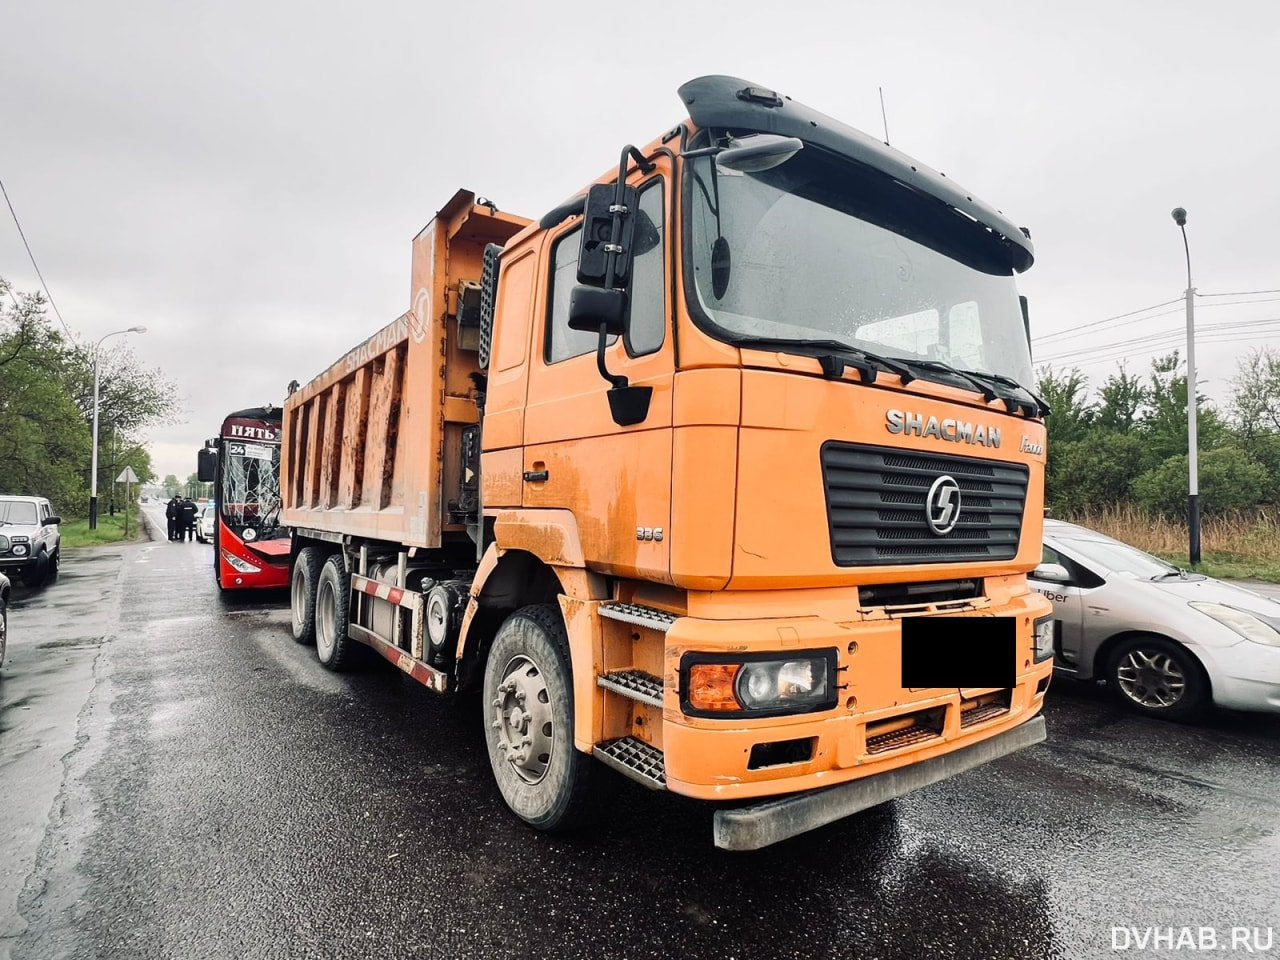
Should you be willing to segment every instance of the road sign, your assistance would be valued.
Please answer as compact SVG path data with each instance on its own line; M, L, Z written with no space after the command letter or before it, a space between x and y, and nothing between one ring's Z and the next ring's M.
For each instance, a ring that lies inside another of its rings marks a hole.
M116 482L133 483L138 483L139 479L134 472L131 467L126 467L116 479Z

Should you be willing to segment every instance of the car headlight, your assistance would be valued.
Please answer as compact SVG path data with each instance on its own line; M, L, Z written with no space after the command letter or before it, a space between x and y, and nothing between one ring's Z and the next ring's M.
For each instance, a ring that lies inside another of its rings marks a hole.
M1053 655L1057 621L1051 615L1035 621L1033 625L1033 658L1036 663L1042 662Z
M22 557L27 555L29 551L28 544L16 543L12 545L12 552L14 556Z
M260 567L256 566L224 549L222 552L223 557L237 572L244 573L253 573L260 572Z
M1280 646L1280 633L1275 626L1254 615L1220 603L1204 602L1191 602L1189 606L1221 623L1244 638L1253 642L1273 646Z
M682 666L682 699L685 712L695 716L763 716L811 712L833 708L836 704L834 681L836 653L832 651L790 653L752 658L693 654L687 655Z

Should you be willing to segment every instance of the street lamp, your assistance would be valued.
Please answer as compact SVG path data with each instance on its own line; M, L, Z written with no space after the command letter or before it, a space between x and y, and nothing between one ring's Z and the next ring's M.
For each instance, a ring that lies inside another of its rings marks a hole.
M1179 206L1170 213L1181 231L1186 255L1187 273L1186 306L1187 341L1187 397L1189 476L1189 496L1188 509L1189 531L1189 563L1194 566L1201 562L1200 511L1198 485L1197 401L1196 394L1194 338L1194 290L1192 283L1189 249L1185 228L1188 212Z
M126 329L109 333L98 340L94 348L93 357L94 378L91 471L91 488L89 522L89 529L97 529L97 488L99 409L99 355L102 342L112 336L129 333L146 333L146 326L138 325Z

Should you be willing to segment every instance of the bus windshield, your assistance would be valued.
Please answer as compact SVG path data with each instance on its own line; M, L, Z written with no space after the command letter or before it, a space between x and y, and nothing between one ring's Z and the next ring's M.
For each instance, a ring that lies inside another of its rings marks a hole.
M259 537L266 538L285 534L280 525L279 510L280 506L279 477L280 447L279 443L259 443L237 440L224 440L221 461L221 480L220 499L222 516L225 522L234 529L255 528Z

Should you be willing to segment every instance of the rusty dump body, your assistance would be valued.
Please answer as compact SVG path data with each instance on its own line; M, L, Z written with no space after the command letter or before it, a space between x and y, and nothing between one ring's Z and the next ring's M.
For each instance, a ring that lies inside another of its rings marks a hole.
M1012 276L1031 265L1031 244L1018 228L944 177L821 114L738 79L708 76L680 88L690 118L643 149L629 148L597 189L532 222L457 193L414 240L409 309L286 400L281 463L282 520L294 530L293 633L336 669L348 639L365 643L436 691L482 686L493 772L510 807L536 827L566 827L580 805L578 767L590 755L648 786L709 800L772 801L718 813L716 843L738 849L762 846L1043 739L1040 711L1052 664L1046 641L1049 607L1024 578L1039 560L1044 476L1044 408L1028 390L1030 359ZM940 617L946 658L988 660L995 616L1011 624L1012 646L989 683L904 687L903 620ZM597 240L606 272L592 275Z

